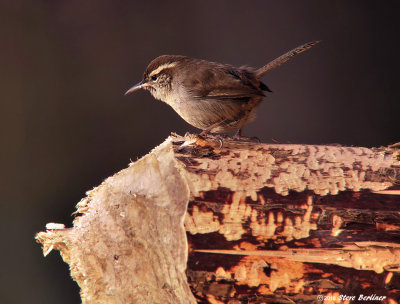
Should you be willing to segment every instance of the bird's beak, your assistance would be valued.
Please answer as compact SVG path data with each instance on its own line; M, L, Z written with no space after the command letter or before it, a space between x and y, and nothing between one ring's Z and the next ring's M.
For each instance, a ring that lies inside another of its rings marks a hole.
M125 96L137 90L147 87L149 85L146 83L140 82L138 83L125 92Z

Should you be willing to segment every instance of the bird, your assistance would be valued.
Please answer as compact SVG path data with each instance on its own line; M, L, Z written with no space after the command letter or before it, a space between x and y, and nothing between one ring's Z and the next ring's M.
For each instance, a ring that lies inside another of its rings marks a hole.
M260 80L264 75L292 58L316 45L319 41L312 41L299 46L286 53L258 69L254 69L246 66L239 67L178 55L162 55L152 60L144 71L141 81L127 90L125 96L141 89L149 91L153 97L166 103L170 106L189 124L201 130L200 135L208 135L212 133L224 133L235 132L234 139L246 138L242 134L242 128L254 120L257 108L266 95L264 92L271 92L267 85Z

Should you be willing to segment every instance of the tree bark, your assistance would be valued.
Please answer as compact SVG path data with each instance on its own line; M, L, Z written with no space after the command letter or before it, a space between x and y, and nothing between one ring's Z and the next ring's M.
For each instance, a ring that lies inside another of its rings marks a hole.
M310 303L322 300L341 301L340 296L347 296L354 302L362 295L387 302L400 300L400 154L396 147L371 149L355 147L262 144L224 140L223 145L216 139L205 139L190 135L185 138L173 135L149 154L103 182L78 204L73 227L68 229L50 223L47 231L38 233L37 237L46 255L53 249L59 250L64 260L70 265L71 276L80 284L82 303L271 303Z

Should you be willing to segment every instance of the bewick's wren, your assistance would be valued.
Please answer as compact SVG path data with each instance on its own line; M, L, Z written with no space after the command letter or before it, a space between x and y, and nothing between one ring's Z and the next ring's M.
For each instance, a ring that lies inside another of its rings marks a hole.
M286 53L257 70L246 67L237 68L230 65L212 62L181 56L164 55L156 58L150 62L143 75L142 81L129 89L125 94L125 96L139 89L148 90L154 97L167 103L187 122L193 126L202 130L202 134L213 132L219 133L223 132L238 131L236 136L241 137L241 129L255 118L255 110L265 96L264 91L272 91L259 79L265 74L298 54L307 50L320 41L314 41L300 46Z

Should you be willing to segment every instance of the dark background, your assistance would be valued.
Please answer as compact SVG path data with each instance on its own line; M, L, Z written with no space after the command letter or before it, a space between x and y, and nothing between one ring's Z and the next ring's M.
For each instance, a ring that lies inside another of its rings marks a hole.
M130 159L135 160L163 141L173 131L183 135L186 131L195 131L165 104L154 100L148 92L140 92L124 98L123 93L139 80L149 61L160 54L181 54L226 63L259 67L292 48L311 40L323 40L320 44L264 77L264 81L273 91L259 108L257 120L244 129L244 135L255 136L269 143L273 137L283 143L325 144L332 143L370 147L390 144L399 141L399 100L398 77L400 62L398 55L400 22L398 1L179 1L98 1L7 1L0 4L1 170L1 230L3 234L1 249L0 303L79 303L79 289L69 276L68 267L55 251L44 259L39 245L34 242L35 233L44 230L47 222L71 223L75 204L84 196L86 191L101 183L103 179L127 166Z

